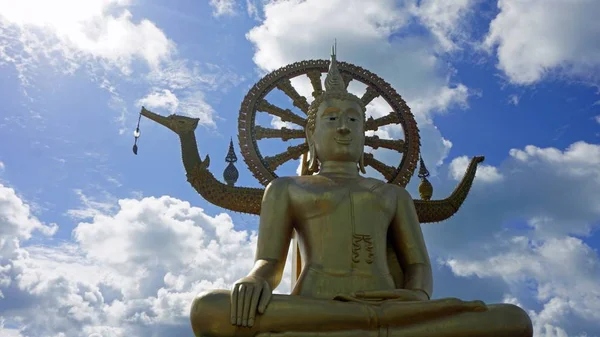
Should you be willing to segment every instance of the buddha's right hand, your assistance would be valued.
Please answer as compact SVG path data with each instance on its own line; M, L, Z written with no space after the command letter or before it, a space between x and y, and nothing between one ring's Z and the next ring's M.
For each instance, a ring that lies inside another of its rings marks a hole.
M255 320L256 314L263 314L272 296L272 290L268 282L263 278L256 276L248 276L239 280L234 284L231 296L231 324L244 327L252 327Z

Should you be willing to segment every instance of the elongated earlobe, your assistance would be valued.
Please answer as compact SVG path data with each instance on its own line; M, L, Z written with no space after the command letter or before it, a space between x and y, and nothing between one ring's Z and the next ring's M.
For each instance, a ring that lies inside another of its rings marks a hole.
M359 171L364 174L366 174L366 172L364 162L364 152L363 152L360 158L358 165Z
M316 149L313 142L309 141L308 140L309 150L309 157L308 170L311 174L316 172L319 170L318 159L316 151Z

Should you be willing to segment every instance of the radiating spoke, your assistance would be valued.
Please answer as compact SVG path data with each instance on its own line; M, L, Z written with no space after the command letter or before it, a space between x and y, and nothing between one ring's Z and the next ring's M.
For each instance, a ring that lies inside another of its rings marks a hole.
M393 111L388 114L388 115L375 119L373 117L369 117L366 122L365 129L366 130L371 130L376 131L379 127L392 124L397 124L401 123L401 118L399 114Z
M277 83L277 88L284 92L286 95L292 99L294 105L306 114L308 113L309 105L306 98L299 94L296 90L292 85L290 79L283 79Z
M282 121L286 122L290 122L300 126L305 127L306 125L306 120L303 118L295 114L289 109L283 109L274 105L263 99L259 103L256 110L268 113L272 115L280 117Z
M365 145L372 147L374 150L380 147L395 150L401 153L404 152L404 148L405 144L404 140L385 139L381 139L376 135L374 136L369 136L365 137Z
M278 129L265 128L260 126L256 126L255 131L256 139L259 140L265 138L279 138L285 141L292 139L305 138L305 132L302 130L293 129L289 129L285 127Z
M317 70L313 71L311 71L306 74L309 78L311 82L313 88L313 92L312 94L313 98L316 98L322 94L323 92L322 84L321 79L321 72Z
M373 168L379 172L389 181L393 179L396 174L397 169L393 167L387 165L376 159L375 159L373 155L369 153L364 153L364 157L365 165L373 167Z
M365 105L365 106L369 104L372 100L379 96L379 94L375 89L371 87L367 87L367 88L361 99Z
M264 162L271 171L275 171L279 166L290 160L298 159L302 154L308 151L308 147L307 142L299 145L288 147L286 151L277 155L264 158Z

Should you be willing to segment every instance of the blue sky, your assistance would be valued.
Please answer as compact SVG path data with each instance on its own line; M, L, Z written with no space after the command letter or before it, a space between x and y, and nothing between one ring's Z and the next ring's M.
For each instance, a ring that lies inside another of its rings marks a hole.
M421 131L422 151L432 175L434 198L444 198L460 180L470 156L486 155L470 195L460 213L443 224L422 225L435 270L434 296L516 303L527 309L534 322L536 336L600 336L599 236L600 214L600 45L599 4L594 1L475 1L322 1L214 0L208 1L64 0L52 3L30 0L17 3L0 1L0 97L3 101L0 117L0 334L10 336L151 336L192 335L186 316L193 296L203 290L228 287L251 269L258 218L229 212L206 202L187 184L175 133L142 118L138 157L132 154L133 132L141 105L163 115L175 113L201 118L196 132L201 156L211 155L211 171L221 179L230 138L234 138L240 175L237 185L259 187L243 162L236 139L238 108L247 90L266 73L298 60L327 58L332 40L337 37L339 58L375 72L398 91L412 109ZM397 138L401 130L387 127L378 136ZM376 100L368 109L372 115L382 114L384 105ZM293 163L277 173L296 174ZM266 144L263 152L275 152L279 147ZM417 198L415 177L408 190ZM308 90L306 83L298 82L300 92ZM287 278L279 291L290 290ZM281 96L276 103L292 106Z

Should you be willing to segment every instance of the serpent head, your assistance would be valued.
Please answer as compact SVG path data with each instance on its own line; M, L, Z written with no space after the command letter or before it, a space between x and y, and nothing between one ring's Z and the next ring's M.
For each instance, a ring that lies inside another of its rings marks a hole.
M198 125L199 119L190 117L173 114L167 117L162 116L158 114L152 112L142 107L141 114L146 117L166 127L179 135L189 133L194 131Z

